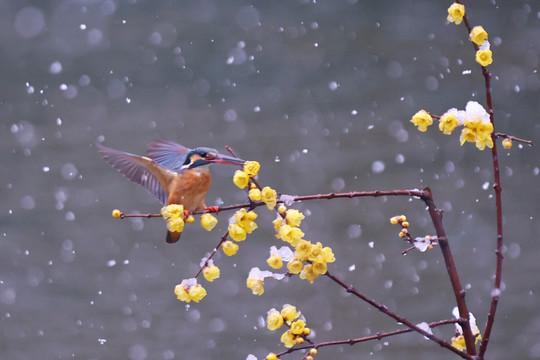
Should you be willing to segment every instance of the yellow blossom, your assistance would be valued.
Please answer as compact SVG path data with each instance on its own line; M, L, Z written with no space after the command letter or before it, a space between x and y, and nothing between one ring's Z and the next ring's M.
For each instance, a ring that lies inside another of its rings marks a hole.
M284 225L280 227L279 231L279 235L282 240L289 243L293 246L296 246L301 239L305 234L299 228L288 226L290 225Z
M395 216L391 218L390 219L391 224L395 225L398 224L399 221L397 216Z
M221 244L223 245L221 245L224 252L227 256L232 256L236 254L239 248L238 244L235 243L229 240L226 241Z
M184 221L182 218L178 218L170 217L171 218L167 219L167 227L169 231L174 232L182 232L184 227Z
M258 216L254 211L250 211L248 212L244 207L236 212L234 216L238 225L245 230L246 233L250 233L258 227L256 223L254 221Z
M273 222L274 228L278 234L275 236L279 239L280 238L279 234L279 230L285 223L285 222L281 217L277 217Z
M319 242L317 242L317 243L311 246L310 253L307 259L313 261L322 256L322 252L323 248L321 243Z
M333 253L332 249L329 247L324 247L322 250L322 256L325 262L327 263L331 263L335 261L335 256Z
M200 284L194 283L190 284L185 280L180 284L176 285L174 292L179 300L187 302L193 301L198 302L207 295L206 291Z
M119 209L114 209L112 212L112 216L116 218L117 218L121 217L122 213Z
M281 342L283 343L285 347L289 348L295 345L297 341L296 340L297 337L293 334L291 330L287 330L286 332L282 334L281 338Z
M313 270L313 266L310 264L305 266L304 267L302 271L299 276L302 279L304 279L310 282L311 283L313 283L315 279L320 275Z
M191 300L198 302L207 295L207 294L206 290L199 284L190 287L188 291Z
M512 146L512 140L508 138L505 138L502 142L502 146L506 149L510 149Z
M264 292L264 284L263 280L258 279L254 278L250 278L248 277L246 281L246 286L250 289L251 289L253 294L261 296Z
M494 129L493 126L494 125L490 122L481 122L481 123L477 125L476 129L478 137L481 137L490 136Z
M241 189L245 188L249 183L249 177L244 171L240 170L236 170L233 179L234 184Z
M326 261L325 263L323 259L317 259L312 262L312 268L314 272L320 275L324 275L327 271L327 266Z
M433 124L433 120L430 114L424 110L420 110L412 117L411 122L416 126L417 126L419 131L424 132L427 130L427 127Z
M492 64L493 60L492 55L492 51L488 49L483 49L485 50L478 50L476 53L476 62L480 64L481 66L485 67L491 64Z
M274 308L273 308L267 312L267 328L272 331L277 329L279 328L283 325L284 321L283 317L282 317L281 313Z
M203 274L206 280L210 282L220 277L220 269L215 265L209 265L211 266L206 266L203 270Z
M487 137L483 137L481 138L479 137L476 142L476 147L480 150L484 150L486 146L489 148L493 148L493 141L491 137L489 136Z
M288 304L286 304L282 306L281 315L285 321L290 322L294 320L300 316L302 312L298 312L295 306Z
M201 223L202 227L208 231L210 231L217 225L218 221L216 217L209 213L206 213L201 215Z
M289 209L286 214L286 216L287 224L293 227L297 227L300 226L301 222L305 217L301 212L295 209Z
M294 274L298 274L301 273L302 270L304 265L302 261L301 261L297 258L293 258L288 262L287 267L290 273Z
M172 204L166 206L161 209L161 214L164 219L172 218L176 218L183 217L184 213L184 209L183 205L176 204Z
M260 201L262 197L261 196L261 191L257 188L252 188L254 189L250 189L248 193L249 199L253 201Z
M279 254L275 253L276 254L272 254L267 260L268 265L272 268L274 269L278 269L282 268L283 264L281 256Z
M262 201L267 205L268 209L272 210L275 208L277 201L277 194L275 190L267 186L263 188L261 196L262 196Z
M464 127L462 131L460 137L460 144L462 145L466 142L475 142L476 140L476 132L473 130L467 127Z
M315 348L311 348L313 349L310 349L309 354L312 355L316 355L318 352L319 351Z
M174 290L174 292L177 296L177 299L182 301L189 302L191 301L189 294L186 287L182 284L177 284Z
M305 327L305 322L302 320L301 319L294 321L291 325L291 332L296 335L300 335L302 334Z
M475 26L472 30L469 35L471 41L478 45L483 45L485 41L488 37L488 33L486 32L482 26Z
M458 335L460 336L456 336L452 337L451 341L451 345L455 348L459 350L464 351L466 348L465 339L463 335Z
M244 163L243 170L247 175L249 177L255 177L257 174L260 168L260 164L256 161L247 161Z
M235 223L228 226L229 235L233 240L238 241L242 241L246 239L246 230L244 229L236 223Z
M195 221L195 217L193 215L189 215L185 220L186 223L190 223L190 224L194 222Z
M484 150L486 146L490 148L494 147L493 146L493 141L491 135L493 131L493 125L489 122L482 122L477 126L476 131L477 134L476 147L481 150Z
M447 19L449 22L453 22L457 25L461 24L462 21L465 14L465 6L461 4L455 3L453 3L448 9L448 15Z
M311 242L310 242L306 240L300 240L296 246L294 255L300 260L303 261L307 260L311 252L311 248L312 246Z
M448 135L450 135L453 131L459 124L459 122L454 113L450 112L446 112L448 113L443 114L440 119L439 122L439 130L443 132L443 134Z
M274 353L270 353L266 356L265 360L278 360L280 359L276 357L278 356Z

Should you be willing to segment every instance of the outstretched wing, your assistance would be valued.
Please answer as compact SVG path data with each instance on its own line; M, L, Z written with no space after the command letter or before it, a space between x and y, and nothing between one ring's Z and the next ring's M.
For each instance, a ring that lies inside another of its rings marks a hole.
M184 163L186 159L186 155L192 150L174 142L163 139L155 140L148 144L147 149L147 154L155 163L172 170L178 171Z
M149 158L136 155L106 147L100 144L95 143L104 160L128 179L143 186L149 192L157 198L162 204L166 204L168 197L164 189L163 185L177 175L174 172L161 167L155 163Z

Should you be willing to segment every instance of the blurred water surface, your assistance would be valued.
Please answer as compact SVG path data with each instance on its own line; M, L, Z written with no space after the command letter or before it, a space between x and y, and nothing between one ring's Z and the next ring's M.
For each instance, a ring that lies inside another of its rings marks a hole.
M457 133L447 138L434 128L421 135L408 121L420 107L440 114L452 107L463 108L468 100L484 101L483 81L464 27L445 23L447 3L428 1L214 1L179 1L95 0L38 2L0 0L0 113L2 170L0 177L0 352L2 359L243 359L251 353L262 359L269 351L280 352L279 334L268 332L260 322L270 308L291 302L299 307L320 341L358 337L399 328L397 324L321 277L312 286L296 278L286 282L267 282L265 295L255 298L244 285L251 266L266 267L269 246L278 244L271 224L274 214L260 208L259 227L232 258L216 256L223 275L213 284L202 281L210 294L199 304L185 305L174 298L173 286L196 272L200 259L215 247L227 225L228 213L219 214L220 225L210 234L196 225L188 226L179 244L165 244L165 224L157 219L132 221L113 219L109 214L115 207L127 212L158 212L161 205L137 185L126 181L97 156L95 142L142 155L150 140L164 136L190 147L204 145L221 149L230 144L241 157L261 162L260 182L289 194L432 187L438 206L445 210L444 221L469 303L482 329L485 324L494 270L495 216L489 151L479 152L470 143L460 148ZM387 218L406 212L416 236L434 232L422 204L411 199L381 198L308 202L294 205L309 215L302 226L309 239L333 246L337 261L328 268L371 297L416 323L450 318L454 301L439 251L400 256L404 247ZM488 353L490 359L540 358L538 207L538 149L515 145L511 151L500 149L503 188L505 235L504 288ZM488 29L495 60L491 69L497 130L538 142L540 7L535 1L483 1L466 6L472 22ZM410 334L382 341L320 350L318 359L454 358L418 335ZM207 205L242 203L246 195L232 184L232 167L215 166ZM450 339L452 327L435 330L436 335Z

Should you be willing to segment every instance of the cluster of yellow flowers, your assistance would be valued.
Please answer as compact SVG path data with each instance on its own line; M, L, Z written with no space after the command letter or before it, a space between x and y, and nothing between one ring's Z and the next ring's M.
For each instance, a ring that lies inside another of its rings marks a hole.
M400 224L401 230L398 236L403 239L407 238L406 240L413 244L415 248L422 252L433 249L434 245L438 244L438 240L436 236L427 235L423 237L417 237L412 239L409 233L409 223L405 215L398 215L390 218L390 223L394 225ZM407 251L411 249L405 250Z
M285 324L290 328L284 332L281 337L281 341L287 349L297 344L301 344L305 341L305 337L310 335L311 331L306 325L305 320L300 319L301 313L297 310L295 306L288 304L283 305L281 312L272 307L267 313L267 328L272 331L280 328Z
M198 284L196 278L184 279L180 284L175 286L174 292L177 296L178 300L188 302L192 301L198 302L208 294L202 285ZM202 266L204 266L202 272L204 277L207 281L212 282L216 279L220 277L220 269L215 265L213 263L212 259L208 260L205 265L205 259L204 259Z
M199 284L198 284L196 278L187 279L183 280L181 284L176 285L174 291L178 299L189 303L191 301L198 302L205 297L207 293L205 289Z
M279 216L274 220L274 227L277 232L276 237L290 244L295 248L294 255L288 261L287 268L291 274L300 274L300 278L307 280L311 283L319 276L327 273L327 263L335 262L335 257L330 247L323 247L320 242L313 244L309 241L303 239L304 233L299 227L302 221L305 217L301 212L295 209L287 209L285 205L281 205L278 209ZM283 264L280 254L274 253L267 261L270 266L275 269L281 268ZM308 265L303 263L308 261Z
M169 231L178 232L182 232L185 224L184 219L184 209L183 205L171 204L161 209L161 214L163 218L167 220L167 227Z
M242 170L237 170L234 175L233 181L235 185L242 189L248 186L251 187L248 194L251 201L263 201L271 211L274 209L277 203L277 194L275 190L267 186L260 190L255 183L250 183L250 179L256 177L260 168L260 164L255 161L247 161L244 165Z
M243 170L237 170L234 175L233 180L235 185L242 189L249 185L251 178L255 177L260 169L260 164L255 161L246 161L243 167Z
M457 126L463 126L461 133L460 140L461 146L466 142L475 143L478 150L484 150L486 146L492 149L493 145L492 133L494 129L487 111L477 102L473 101L469 101L466 106L465 110L458 110L455 108L450 109L439 118L439 130L446 135L450 135ZM420 110L412 117L411 122L418 127L418 131L425 132L429 126L433 124L433 117L425 110Z
M391 224L395 225L400 224L402 228L400 233L399 234L399 238L403 238L407 237L409 224L405 215L399 215L391 218L390 219Z
M475 26L471 31L469 35L470 40L475 43L478 47L476 54L476 60L480 65L484 67L489 65L493 62L492 53L490 49L490 44L488 40L488 34L482 26ZM448 9L448 15L447 19L449 22L453 22L457 25L461 24L462 20L465 15L465 6L457 3L453 3Z
M246 235L249 234L259 227L257 225L254 221L258 216L254 211L247 211L244 207L235 213L229 220L229 227L228 225L229 236L234 240L238 242L246 239Z
M173 204L162 207L161 212L162 217L167 220L167 227L169 231L182 232L186 223L193 223L196 219L191 215L186 216L183 205L176 204ZM200 221L201 219L201 226L208 231L210 231L217 225L218 221L216 217L209 213L201 214Z

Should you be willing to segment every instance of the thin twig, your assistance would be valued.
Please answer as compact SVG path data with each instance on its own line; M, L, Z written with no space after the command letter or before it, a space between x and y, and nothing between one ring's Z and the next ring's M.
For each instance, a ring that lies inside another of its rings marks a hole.
M311 345L304 345L288 349L276 355L279 357L296 351L314 348L318 349L323 347L339 345L353 345L358 343L365 342L373 340L380 340L387 337L408 333L412 332L415 330L410 328L400 329L393 331L389 332L377 333L373 335L364 337L351 339L330 341L325 342L315 343ZM448 319L430 323L427 325L431 328L438 327L444 325L457 323L457 319Z
M396 320L399 323L403 324L412 330L417 332L460 356L465 359L473 360L474 357L453 347L451 344L429 333L411 322L407 319L398 315L390 310L387 306L380 304L374 300L360 293L353 285L347 284L336 276L327 271L325 275L342 287L348 292L368 303L380 311Z

